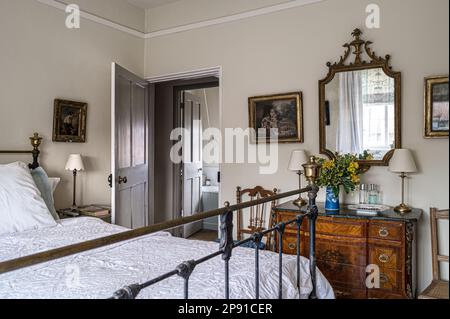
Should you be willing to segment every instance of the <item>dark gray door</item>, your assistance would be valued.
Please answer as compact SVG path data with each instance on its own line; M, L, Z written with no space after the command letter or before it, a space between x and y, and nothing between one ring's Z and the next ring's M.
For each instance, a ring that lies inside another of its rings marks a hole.
M116 224L134 229L147 226L152 222L149 213L149 170L151 164L149 160L150 149L149 130L149 120L151 116L149 108L149 84L137 76L113 63L112 125L113 137L112 150L113 182L113 213Z
M184 217L191 216L201 212L201 193L203 169L202 168L202 142L201 101L198 97L183 91L182 108L182 121L185 132L183 135L183 148L182 189L182 204ZM202 229L202 221L184 225L184 238L187 238Z

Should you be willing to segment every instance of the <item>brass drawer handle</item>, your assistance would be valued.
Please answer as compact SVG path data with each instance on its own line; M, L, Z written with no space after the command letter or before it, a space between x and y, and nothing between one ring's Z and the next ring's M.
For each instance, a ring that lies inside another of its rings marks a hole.
M379 258L378 258L381 263L387 263L389 260L390 259L388 255L384 254L379 255Z
M379 233L379 236L383 237L387 237L389 236L389 232L387 228L386 227L382 227L382 229L381 227L378 233Z
M292 250L296 249L297 245L294 243L290 243L289 245L288 243L288 247L291 251Z
M385 284L389 282L389 278L385 273L381 273L380 276L380 283L381 283Z

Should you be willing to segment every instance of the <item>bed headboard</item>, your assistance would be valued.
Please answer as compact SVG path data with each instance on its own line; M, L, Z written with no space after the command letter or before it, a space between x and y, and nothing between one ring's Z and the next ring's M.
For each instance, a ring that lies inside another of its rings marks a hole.
M29 138L32 146L34 148L31 150L0 150L0 154L31 154L33 159L33 161L29 166L30 169L35 169L39 167L40 166L38 161L40 153L39 147L42 141L42 139L39 135L39 134L35 132L33 136Z

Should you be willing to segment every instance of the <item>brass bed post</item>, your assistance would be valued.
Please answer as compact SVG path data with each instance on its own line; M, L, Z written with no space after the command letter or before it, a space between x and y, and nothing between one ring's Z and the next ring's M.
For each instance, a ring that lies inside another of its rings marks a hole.
M33 158L33 163L29 165L30 170L31 169L35 169L39 167L38 158L40 154L40 152L39 147L42 141L42 138L38 136L40 135L38 133L34 133L33 137L30 137L30 141L32 146L33 146L32 156Z
M316 185L316 181L319 176L321 168L321 165L317 163L316 158L317 157L311 156L309 162L309 163L303 165L305 171L305 175L309 185L310 189L308 193L309 203L308 210L309 214L310 238L310 270L312 285L312 291L309 298L312 299L317 299L316 287L317 283L316 258L315 252L316 252L315 238L316 236L316 223L318 216L318 208L316 204L316 200L319 189L320 188Z

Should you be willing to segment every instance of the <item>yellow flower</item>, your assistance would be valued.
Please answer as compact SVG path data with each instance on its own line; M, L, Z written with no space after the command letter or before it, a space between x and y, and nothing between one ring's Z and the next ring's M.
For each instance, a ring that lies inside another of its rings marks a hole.
M352 182L356 184L360 182L360 177L357 175L353 175L351 176Z
M325 161L324 165L323 163L323 168L326 169L330 169L334 168L335 165L334 160L328 160L330 161Z
M356 174L356 173L359 168L359 164L356 162L352 162L350 164L349 163L348 172L352 174Z

